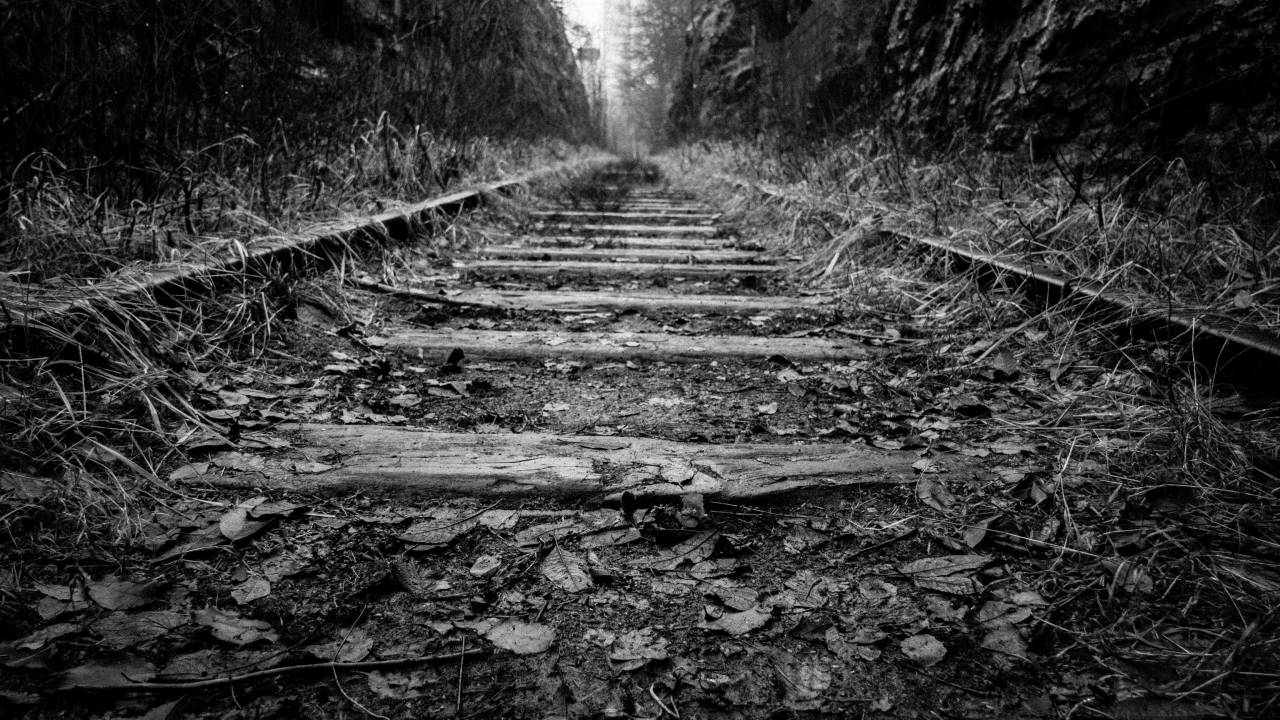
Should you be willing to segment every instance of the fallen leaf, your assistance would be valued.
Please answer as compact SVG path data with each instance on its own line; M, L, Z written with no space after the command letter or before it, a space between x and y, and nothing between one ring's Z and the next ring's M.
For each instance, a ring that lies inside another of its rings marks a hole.
M922 559L897 566L899 572L910 577L920 588L960 595L975 594L981 588L971 575L993 561L989 556L979 555L956 555Z
M977 548L983 541L986 537L990 525L1000 516L990 516L974 523L966 527L962 533L961 538L965 545L971 548Z
M424 598L430 595L436 583L430 579L418 564L406 557L392 559L390 563L392 574L403 588L415 597Z
M389 404L403 408L412 408L421 404L422 399L419 395L411 393L406 393L390 398L388 401Z
M823 638L829 650L845 663L855 660L872 662L880 658L881 651L866 644L853 642L840 633L835 627L831 627L826 630Z
M368 657L374 644L374 640L363 628L352 628L341 637L331 642L306 646L302 649L319 660L333 662L359 662Z
M625 672L638 669L652 660L664 660L668 658L667 649L671 642L658 635L655 628L650 627L623 634L612 641L609 645L607 656L611 666L616 670Z
M947 653L946 647L934 636L927 634L921 634L907 638L900 643L900 648L904 656L926 668L932 667L942 661Z
M808 570L801 570L785 581L784 586L794 593L797 605L815 608L824 606L828 602L832 580Z
M206 551L215 548L228 542L226 538L221 532L220 523L215 523L207 527L189 534L184 543L178 545L161 555L159 559L164 560L183 557L187 555Z
M29 706L38 704L43 700L43 696L32 693L28 693L8 690L0 690L0 700L4 701L13 706Z
M234 649L211 648L172 657L163 667L157 677L167 681L196 681L272 668L280 665L287 659L288 654L273 650L257 652Z
M1146 568L1131 561L1114 558L1109 558L1102 561L1102 567L1112 574L1113 587L1131 594L1148 594L1154 591L1154 582Z
M1118 720L1204 720L1223 717L1221 712L1212 707L1204 705L1148 697L1123 700L1101 710L1105 710L1106 716Z
M504 531L514 529L518 524L520 517L519 511L515 510L487 510L480 514L478 518L479 524L487 528L497 531Z
M196 623L210 628L215 638L237 645L247 645L263 640L274 642L279 640L279 635L268 622L239 617L241 616L214 608L197 610L193 617Z
M740 570L741 564L737 558L720 558L722 559L700 561L692 566L687 571L690 577L703 580L726 577L732 575Z
M642 536L637 528L628 526L623 528L614 528L584 535L579 541L579 545L584 548L596 548L614 546L626 544L640 540Z
M298 474L319 474L333 470L336 466L316 461L293 461L286 464L287 468Z
M923 474L917 482L916 491L917 498L926 505L943 513L949 513L956 504L956 499L941 481L932 475Z
M436 680L433 675L424 671L391 671L373 670L367 676L367 683L370 690L380 697L395 700L406 700L420 698L427 694L425 689L434 684Z
M187 624L191 618L185 613L166 611L156 611L130 614L115 612L96 621L90 625L90 629L101 637L101 643L112 649L119 650L139 645L164 635L170 631Z
M231 595L237 604L247 604L270 595L272 591L271 583L264 577L252 577L237 586L231 591Z
M108 575L102 579L88 583L88 593L95 603L107 610L126 610L141 607L154 602L166 584L158 581L143 583L136 583L120 579L113 575Z
M554 628L542 624L508 620L497 624L484 633L484 637L497 647L521 655L528 655L542 653L549 649L555 640L556 634Z
M199 462L197 463L190 463L177 468L168 475L168 479L172 482L178 482L193 479L205 475L211 466L210 462Z
M73 601L65 602L56 600L50 597L42 597L35 608L39 616L46 621L68 614L78 613L90 609L93 605L87 601Z
M705 618L700 622L699 627L707 630L723 632L732 636L741 636L764 626L772 619L772 614L758 607L742 612L724 613L711 621Z
M40 649L57 639L78 632L83 628L79 625L72 623L58 623L37 630L17 640L0 644L0 648L31 651Z
M426 391L429 396L450 399L454 399L470 397L469 386L469 382L453 381L427 387Z
M300 511L305 509L307 506L285 501L268 501L253 505L249 510L249 515L256 519L275 517L285 518L293 516ZM329 469L328 465L325 469Z
M564 591L572 594L585 591L592 588L594 584L583 560L577 556L557 546L551 550L541 564L540 571L552 584Z
M982 642L983 648L1005 656L1021 659L1026 659L1028 645L1017 628L1007 624L999 626L987 633Z
M858 582L858 588L859 594L868 600L877 601L885 601L890 600L897 596L898 592L898 588L892 584L876 578L866 578Z
M219 390L217 393L223 404L229 407L236 407L248 405L250 401L249 397L239 392L228 390Z
M136 719L139 720L171 720L176 717L175 712L177 707L182 700L173 700L153 707L144 714Z
M49 662L54 657L56 650L54 643L59 638L78 633L83 629L82 625L69 623L58 623L38 630L18 640L0 643L0 666L22 669L43 670L48 668ZM62 602L47 598L43 598L52 602Z
M258 505L266 501L266 497L260 497L241 503L224 514L219 521L219 530L224 537L233 542L249 538L262 530L270 524L271 520L256 520L250 519L250 512Z
M826 544L831 540L831 536L807 526L803 525L793 528L783 539L783 549L790 554L801 554L818 548Z
M148 682L156 677L155 667L149 663L137 658L129 658L119 662L106 664L92 663L80 666L67 671L60 689L64 690L79 689L105 689L124 688L139 682Z
M1032 610L1028 607L1002 601L992 601L986 603L976 612L975 620L984 627L995 627L1020 623L1032 617Z
M1014 440L1005 439L997 442L989 443L986 447L992 452L1003 455L1033 454L1036 450L1036 446L1032 444L1021 443Z
M790 709L810 709L829 689L833 680L833 674L828 662L813 657L801 658L786 652L779 651L774 654L773 669L783 688Z
M957 622L963 619L967 612L967 606L957 606L943 597L932 595L926 598L925 607L930 620L934 622Z
M1020 606L1025 606L1042 607L1048 604L1044 598L1038 591L1031 590L1017 592L1010 597L1009 601Z
M473 512L455 508L438 508L433 514L432 519L419 522L414 524L399 536L401 540L418 545L440 547L450 544L479 525L479 516Z
M243 472L263 472L267 466L264 457L237 452L220 452L210 458L212 464L225 469Z
M290 554L282 554L264 560L260 567L263 576L271 583L277 583L284 579L300 573L308 568L308 559Z
M696 529L707 517L707 512L705 508L705 497L700 493L686 493L681 496L681 504L675 516L683 528L690 529Z
M572 520L562 520L555 522L538 524L521 531L515 536L516 545L520 547L535 547L555 541L577 532L576 523Z
M707 594L717 599L727 608L736 612L743 612L754 608L758 605L760 594L756 589L738 586L715 588Z
M647 400L647 404L661 407L667 409L671 409L680 405L687 404L687 401L677 398L654 397Z
M87 602L88 598L83 587L76 585L62 585L38 582L34 584L35 589L43 595L54 600L65 602L73 602L82 603Z
M694 535L671 548L658 559L646 562L650 567L656 570L673 570L686 563L697 563L709 558L714 551L719 534L718 530L707 530Z
M487 577L495 573L501 566L501 560L493 555L486 554L478 557L469 570L469 574L474 577L481 578Z

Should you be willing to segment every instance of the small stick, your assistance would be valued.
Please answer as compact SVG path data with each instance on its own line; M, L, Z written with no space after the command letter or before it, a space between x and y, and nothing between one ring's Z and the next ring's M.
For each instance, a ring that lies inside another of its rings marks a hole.
M367 290L415 300L455 307L479 308L495 310L506 310L515 309L512 307L478 301L461 300L413 288L403 288L370 281L355 279L348 279L348 284Z
M888 539L872 545L862 547L844 556L841 560L846 560L867 554L901 541L909 539L917 534L918 529L913 529L892 537Z
M464 650L454 653L375 661L314 663L279 667L237 675L190 682L139 682L115 687L83 689L120 690L142 692L187 691L221 687L296 672L365 670L398 667L408 665L437 663L487 655L488 649Z
M455 717L462 717L463 703L463 689L464 673L466 653L466 636L464 635L462 639L462 647L459 653L458 670L458 679L456 693L456 698Z

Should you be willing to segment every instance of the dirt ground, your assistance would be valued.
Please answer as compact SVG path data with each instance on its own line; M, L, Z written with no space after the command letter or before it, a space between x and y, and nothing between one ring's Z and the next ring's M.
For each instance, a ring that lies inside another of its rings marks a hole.
M1084 330L1069 316L1028 312L1016 290L957 280L952 298L921 309L916 286L944 280L937 267L911 279L884 276L870 289L843 294L823 310L729 316L595 312L556 314L447 308L320 281L297 289L292 312L260 359L202 372L191 402L222 422L232 443L183 427L185 456L165 459L171 489L154 494L128 542L87 534L72 545L51 542L60 518L39 492L9 477L6 553L0 572L0 706L10 718L510 717L515 718L1140 718L1263 717L1276 710L1276 520L1243 489L1206 493L1169 474L1186 445L1168 430L1179 424L1269 432L1275 409L1237 395L1220 400L1205 418L1171 412L1160 376L1165 351L1135 342L1118 349L1111 328ZM297 440L279 425L291 421L410 427L495 434L530 431L718 443L847 443L914 455L913 478L735 505L691 494L673 503L369 496L217 490L200 484L206 473L247 473ZM711 362L491 362L481 358L407 358L383 351L382 333L399 324L428 328L604 330L854 339L870 354L849 363L726 360ZM452 291L478 282L449 268L448 254L410 257L395 270L402 285ZM678 284L680 292L733 293L745 290L729 280ZM797 291L791 281L777 280L747 292Z

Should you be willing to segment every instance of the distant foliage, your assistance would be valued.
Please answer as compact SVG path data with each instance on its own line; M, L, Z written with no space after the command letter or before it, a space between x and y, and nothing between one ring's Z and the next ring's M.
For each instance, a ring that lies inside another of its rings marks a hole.
M620 74L621 99L638 132L649 146L660 146L671 137L671 130L668 115L681 74L685 51L685 34L694 17L696 3L692 0L639 0L631 6L624 57Z
M357 123L385 116L396 125L456 136L554 136L580 139L586 131L586 101L556 5L548 0L489 0L483 3L406 0L11 0L0 5L0 153L8 176L31 154L44 150L126 195L146 197L167 181L166 173L185 172L185 155L237 137L249 140L263 157L296 157L298 148L340 144Z

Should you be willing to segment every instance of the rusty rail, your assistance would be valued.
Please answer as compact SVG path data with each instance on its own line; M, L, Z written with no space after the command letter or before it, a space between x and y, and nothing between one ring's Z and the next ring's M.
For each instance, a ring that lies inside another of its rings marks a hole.
M1263 329L1243 324L1225 327L1199 315L1184 311L1155 309L1147 297L1125 295L1108 289L1095 280L1069 277L1053 269L977 249L967 244L932 238L917 238L894 234L894 237L939 251L961 264L989 273L1020 278L1025 286L1051 303L1073 302L1082 305L1085 311L1101 313L1123 322L1134 336L1183 344L1194 364L1207 371L1216 379L1274 396L1280 396L1280 337ZM726 175L717 175L717 180L764 195L797 201L789 192Z

